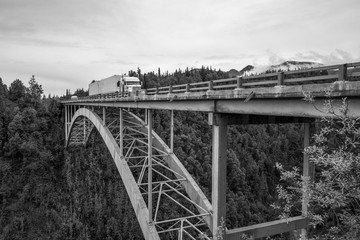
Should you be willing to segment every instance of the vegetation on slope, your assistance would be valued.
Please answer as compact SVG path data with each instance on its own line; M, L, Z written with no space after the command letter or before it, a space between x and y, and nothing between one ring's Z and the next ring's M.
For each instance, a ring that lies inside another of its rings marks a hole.
M142 235L130 203L114 164L99 136L94 133L87 148L78 148L64 149L63 109L56 98L41 98L42 88L33 77L29 82L29 86L25 86L20 80L16 80L8 87L0 81L0 239L141 239ZM280 212L269 206L278 202L276 187L280 180L281 173L274 165L278 162L286 168L302 165L303 128L300 124L268 125L234 126L229 128L228 139L227 213L226 226L230 228L238 227L277 219ZM207 115L203 113L189 112L175 112L175 153L194 177L209 198L211 194L211 129L207 122ZM157 72L142 74L140 69L136 72L132 71L129 75L137 75L149 87L219 79L228 77L226 72L203 67L199 69L178 70L173 74ZM155 111L154 124L156 131L165 141L169 142L169 111ZM78 88L78 93L86 96L86 91Z

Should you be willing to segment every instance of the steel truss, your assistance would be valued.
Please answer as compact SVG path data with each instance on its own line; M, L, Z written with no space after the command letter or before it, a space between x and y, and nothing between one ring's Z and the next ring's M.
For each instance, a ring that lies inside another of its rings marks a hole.
M68 143L69 141L69 146L82 145L86 145L91 134L94 128L94 127L90 120L84 116L80 116L82 117L79 117L74 121L72 131L70 135L69 136Z
M189 191L186 186L196 183L187 172L183 166L179 166L182 171L173 167L174 155L164 142L159 141L159 137L156 133L152 131L151 140L151 150L149 148L149 142L148 125L133 113L123 110L121 114L118 109L109 109L96 112L97 116L102 116L104 126L108 129L118 145L123 146L122 150L123 156L134 178L142 196L148 207L150 214L149 224L154 225L156 230L161 238L166 239L210 239L211 206L199 188L194 188L199 192L197 197L193 194L188 195ZM71 131L68 138L68 145L70 146L86 144L94 127L91 121L85 116L79 116L73 122ZM149 159L149 150L151 153L151 159ZM200 203L198 198L203 199Z

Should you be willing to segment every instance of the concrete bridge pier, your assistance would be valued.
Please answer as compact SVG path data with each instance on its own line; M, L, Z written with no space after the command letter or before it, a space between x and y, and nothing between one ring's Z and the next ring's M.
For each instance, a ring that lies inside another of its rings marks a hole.
M314 173L315 169L314 168L314 164L309 161L309 157L307 153L305 152L304 151L303 162L303 176L308 179L309 183L310 182L314 179ZM309 196L307 191L304 191L302 198L302 216L304 217L308 217ZM304 149L310 146L310 129L311 124L309 123L304 123ZM307 229L303 228L302 230L301 228L301 239L304 240L308 239L307 236Z
M310 129L311 123L315 120L312 118L285 118L273 116L263 116L243 115L229 114L209 113L208 121L212 128L212 194L213 220L211 228L215 240L221 232L224 234L223 239L242 239L243 234L259 238L281 233L293 231L297 229L301 229L302 240L307 239L307 230L303 227L307 226L307 222L309 198L307 191L304 191L302 199L302 215L297 217L260 224L234 229L228 231L225 224L226 218L226 167L227 161L226 157L227 149L227 135L228 125L251 124L287 123L304 123L304 148L309 147L310 137ZM303 176L307 178L311 181L314 176L314 168L309 159L308 155L304 151L303 164Z
M226 171L227 159L226 155L227 149L227 117L223 114L217 114L209 113L209 124L212 125L212 196L213 218L212 232L215 239L217 239L216 236L218 232L220 235L221 227L225 227L226 215ZM223 228L223 233L225 230Z

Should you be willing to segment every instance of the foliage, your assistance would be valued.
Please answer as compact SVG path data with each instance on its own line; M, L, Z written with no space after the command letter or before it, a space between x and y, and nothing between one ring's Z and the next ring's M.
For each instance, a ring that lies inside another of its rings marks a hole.
M313 145L304 150L309 157L310 161L315 167L316 170L314 178L302 177L302 172L297 168L290 170L285 170L279 163L278 167L282 174L281 179L290 184L286 187L278 186L279 198L283 200L283 217L287 217L295 212L299 213L301 204L298 200L303 195L307 198L309 205L309 210L308 215L314 228L311 235L316 239L358 239L360 235L360 133L360 119L356 119L349 116L348 107L349 100L344 99L338 108L333 99L330 99L325 102L325 108L330 116L322 119L321 127L315 135Z
M22 91L14 91L9 95L15 104L9 99L5 99L7 103L5 110L6 115L2 115L3 123L0 130L4 133L2 152L0 152L0 212L0 239L41 239L51 237L58 240L62 232L61 223L61 218L63 199L62 188L58 187L62 177L58 173L61 167L62 151L62 133L58 133L59 120L61 113L58 109L61 105L52 99L46 100L52 102L45 108L35 104L40 103L39 95L29 95L28 102L23 101L28 90L19 80L10 85L12 90L18 89ZM57 146L61 151L55 151Z
M82 87L80 90L80 88L76 90L73 95L77 96L78 97L84 97L89 95L89 91L88 90L84 90Z
M9 88L9 99L12 101L16 102L22 99L25 95L26 88L23 84L19 79L16 79L16 80L12 82Z
M69 214L67 226L70 232L66 237L72 239L142 239L142 234L133 209L119 174L105 145L101 143L101 137L96 133L91 136L89 147L85 149L79 147L69 149L65 155L65 165L63 170L66 180L65 188L69 193L67 213Z
M43 95L43 90L41 85L38 84L35 80L35 76L33 75L29 81L29 89L28 87L27 92L31 97L32 98L38 100L40 100L41 96L42 93Z
M75 149L64 150L63 107L53 98L40 98L41 86L32 77L29 88L19 80L14 81L8 88L0 82L0 163L0 239L142 239L142 234L116 168L99 136L94 133L87 149ZM271 203L277 200L275 187L281 177L275 166L275 162L281 162L286 167L299 164L301 157L299 146L301 142L300 125L230 126L228 135L227 218L223 222L228 229L273 220L277 213L269 207ZM175 146L174 151L186 168L194 177L209 199L211 199L211 127L207 124L207 114L194 112L175 112ZM149 87L180 83L212 80L226 77L227 73L207 67L199 69L177 70L173 73L159 71L144 74L139 70L135 72ZM165 141L169 142L169 111L154 111L154 128ZM82 90L76 90L80 94L87 94ZM168 214L175 214L169 209Z
M138 68L137 72L133 71L129 71L129 76L135 76L139 77L139 78L142 83L142 88L148 88L164 86L173 85L196 82L207 81L219 79L224 79L229 77L228 73L221 70L211 69L213 68L203 66L200 68L191 69L187 68L184 70L178 69L173 73L165 72L161 74L160 68L158 69L158 73L152 72L142 74L140 69Z
M70 99L72 96L83 97L89 96L89 91L87 90L82 89L84 88L78 88L78 90L77 88L73 94L72 95L70 89L66 89L66 93L65 95L60 98L64 100L66 99Z

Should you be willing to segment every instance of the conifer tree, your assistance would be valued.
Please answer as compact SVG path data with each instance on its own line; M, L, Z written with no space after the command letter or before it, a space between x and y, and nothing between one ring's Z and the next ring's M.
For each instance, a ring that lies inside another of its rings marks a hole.
M314 136L314 144L305 150L316 170L314 177L302 177L301 171L297 168L290 170L285 170L282 165L278 164L280 170L282 175L282 180L288 182L289 186L278 186L279 198L284 201L282 217L287 217L296 212L300 212L299 205L299 201L305 193L309 203L309 209L308 216L313 227L310 235L315 239L360 239L360 233L360 123L360 119L353 118L348 115L348 102L345 98L340 108L334 107L333 100L327 100L324 107L331 116L322 119L322 127Z

